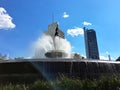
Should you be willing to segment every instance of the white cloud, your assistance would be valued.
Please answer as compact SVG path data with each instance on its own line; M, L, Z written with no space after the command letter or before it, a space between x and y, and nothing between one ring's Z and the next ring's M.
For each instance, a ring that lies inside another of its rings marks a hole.
M103 60L109 60L109 57L107 56L100 56L100 59ZM110 56L111 60L115 60L112 56L111 58Z
M16 25L12 22L12 17L10 16L9 15L5 9L1 7L0 8L0 29L10 29L15 28Z
M78 27L74 27L76 28L70 29L67 30L67 34L72 36L72 37L80 35L83 35L84 33L83 28Z
M104 56L100 56L100 59L103 60L108 60L108 57Z
M63 18L68 18L69 17L69 13L68 15L65 11L63 14Z
M109 55L109 53L110 52L106 51L106 54Z
M92 23L84 21L82 24L86 26L88 26L92 25Z

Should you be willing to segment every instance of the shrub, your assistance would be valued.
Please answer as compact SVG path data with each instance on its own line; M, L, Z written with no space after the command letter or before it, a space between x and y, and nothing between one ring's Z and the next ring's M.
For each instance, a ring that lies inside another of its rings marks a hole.
M60 78L53 81L37 81L30 85L26 85L22 84L24 85L19 84L15 85L16 84L10 84L12 83L5 85L0 85L0 90L120 90L120 77L118 76L114 76L110 77L106 76L102 77L99 79L90 80L88 79L82 80L78 78L69 78L64 76Z
M82 84L80 80L80 79L71 78L63 77L61 78L63 79L57 80L55 82L56 87L59 87L60 90L75 90L73 89L77 90L81 90L82 88Z
M53 90L49 82L45 81L37 81L31 86L30 86L29 90Z
M11 84L4 85L0 85L0 90L28 90L28 87L24 85L14 85L10 83Z

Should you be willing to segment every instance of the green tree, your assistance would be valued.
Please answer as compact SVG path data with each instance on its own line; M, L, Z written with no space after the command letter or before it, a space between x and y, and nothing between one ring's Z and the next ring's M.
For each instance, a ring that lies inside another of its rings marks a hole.
M75 53L73 57L75 58L79 58L77 59L81 58L81 55L77 53Z
M0 60L3 60L2 55L0 52Z
M0 56L0 60L3 60L2 56L1 58Z
M73 55L72 53L72 57L76 59L84 59L86 58L78 53L74 53Z
M120 55L116 60L116 61L120 61Z
M25 58L23 57L17 57L13 59L17 60L23 60Z

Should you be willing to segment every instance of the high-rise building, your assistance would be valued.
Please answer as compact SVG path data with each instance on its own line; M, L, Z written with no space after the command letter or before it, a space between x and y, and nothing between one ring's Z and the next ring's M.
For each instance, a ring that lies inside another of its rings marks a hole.
M87 59L99 59L99 54L97 41L96 34L97 33L93 30L95 29L86 29L84 26L83 30L84 28L84 35L85 41L86 55Z

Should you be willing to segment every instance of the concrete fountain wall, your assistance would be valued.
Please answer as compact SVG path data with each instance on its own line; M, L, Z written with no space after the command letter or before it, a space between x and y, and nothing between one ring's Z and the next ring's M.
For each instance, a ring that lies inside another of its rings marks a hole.
M31 60L27 60L9 61L1 61L0 64L0 83L5 83L9 82L16 83L30 83L35 81L39 79L44 79L49 80L54 79L60 75L64 74L65 75L69 77L78 77L82 79L88 78L90 79L97 78L104 75L110 75L108 76L116 75L120 75L120 62L107 61L103 61L83 60L63 59L36 59L38 60L33 59Z

